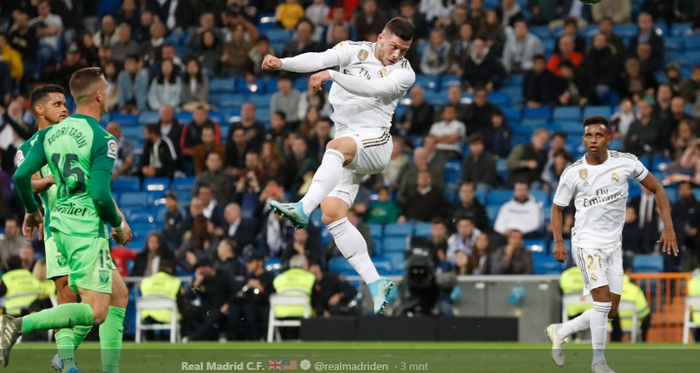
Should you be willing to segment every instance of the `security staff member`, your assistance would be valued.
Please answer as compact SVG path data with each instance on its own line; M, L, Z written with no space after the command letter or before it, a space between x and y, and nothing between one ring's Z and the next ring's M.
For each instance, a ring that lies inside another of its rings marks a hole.
M693 272L693 276L688 284L688 296L700 296L700 267ZM693 307L692 312L692 319L693 323L700 325L700 307ZM700 341L700 328L696 328L694 332L694 338L696 342Z
M5 301L4 305L5 313L14 316L21 316L27 314L27 310L32 303L35 302L43 290L41 282L28 270L22 268L22 263L19 256L14 255L9 257L7 265L9 271L2 275L2 280L0 284L0 296L5 297ZM24 296L17 296L21 294L28 294Z
M292 290L298 290L303 292L309 296L309 305L311 301L311 294L314 288L316 277L314 274L308 271L308 263L305 256L295 255L289 260L289 269L276 277L273 283L276 293ZM275 310L275 314L276 318L300 318L304 316L304 306L278 306Z
M330 316L349 315L353 310L354 300L357 294L357 290L340 275L336 273L330 273L324 274L319 264L312 264L309 271L316 276L316 279L312 296L312 305L316 315Z
M626 258L623 262L623 268L625 273L623 283L623 292L621 296L621 301L629 301L634 303L637 315L638 325L641 329L642 333L642 340L646 342L646 339L651 319L649 316L650 312L645 294L636 284L631 281L629 274L632 273L632 261ZM632 311L618 311L618 316L612 321L613 329L611 336L611 341L622 341L622 330L632 328Z
M159 272L144 279L140 285L142 297L157 296L165 297L176 301L179 310L183 310L184 300L184 291L181 285L181 280L172 275L173 267L172 263L164 262L159 263ZM172 312L169 310L146 310L142 312L142 320L146 321L162 323L171 323ZM178 315L179 320L182 315Z
M564 295L574 294L582 296L584 288L583 280L578 267L575 265L562 272L560 276L560 287ZM567 312L569 319L572 319L586 311L592 307L592 302L591 304L573 305L569 305L567 308Z

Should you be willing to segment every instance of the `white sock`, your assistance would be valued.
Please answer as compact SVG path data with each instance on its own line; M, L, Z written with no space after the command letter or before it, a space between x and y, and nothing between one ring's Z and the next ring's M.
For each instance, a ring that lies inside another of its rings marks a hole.
M591 315L594 311L593 309L589 309L578 316L568 321L561 326L556 333L558 338L563 339L572 334L586 330L590 327L590 321Z
M341 253L348 261L363 279L365 283L369 284L380 279L379 275L369 256L366 242L356 227L352 225L346 217L340 220L334 222L327 226L330 233L331 233L338 248Z
M345 159L342 153L334 149L327 149L324 154L321 165L314 174L311 186L308 191L302 199L304 213L308 216L318 207L323 200L337 185L341 178Z
M590 326L592 339L593 357L592 366L605 361L604 351L607 338L607 331L608 315L612 306L612 302L597 302L593 301L593 312L590 319Z

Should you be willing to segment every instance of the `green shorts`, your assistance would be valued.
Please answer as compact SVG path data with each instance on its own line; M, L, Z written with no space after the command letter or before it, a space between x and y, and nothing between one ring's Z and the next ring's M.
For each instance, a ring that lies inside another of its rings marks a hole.
M113 263L110 254L109 243L106 238L72 236L63 234L59 232L54 232L54 237L60 253L67 259L70 270L68 277L68 282L69 286L73 291L78 292L78 288L103 293L112 294L112 271L117 268Z
M54 237L53 236L46 238L45 243L46 273L46 279L54 279L69 275L71 271L68 265L68 262L62 254L58 250Z

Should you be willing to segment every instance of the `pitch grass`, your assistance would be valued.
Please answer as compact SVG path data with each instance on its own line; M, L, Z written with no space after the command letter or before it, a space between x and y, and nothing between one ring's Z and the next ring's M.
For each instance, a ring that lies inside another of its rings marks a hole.
M589 372L591 357L590 344L566 344L567 365L562 368L556 367L550 359L550 345L543 343L495 343L423 342L288 342L271 344L244 342L232 342L224 344L213 342L194 342L186 344L172 344L160 342L150 342L139 344L125 342L120 367L121 372L182 372L182 363L203 363L205 372L207 362L227 363L243 363L242 370L225 370L230 371L247 371L268 370L268 360L296 360L301 373L301 360L310 360L311 366L307 372L319 372L315 363L371 363L385 364L389 372L413 371L506 373L515 372L555 372L560 373ZM610 366L618 373L672 373L679 372L700 373L700 345L660 344L634 344L609 343L606 355ZM8 372L49 372L51 359L55 353L55 345L35 342L18 344L13 350ZM99 344L93 342L83 344L75 355L80 368L86 372L100 372ZM370 367L363 369L347 369L343 371L369 372L377 370Z

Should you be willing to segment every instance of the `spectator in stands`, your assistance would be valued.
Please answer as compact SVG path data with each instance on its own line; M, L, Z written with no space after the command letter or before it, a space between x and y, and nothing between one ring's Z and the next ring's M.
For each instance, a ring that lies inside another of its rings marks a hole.
M494 113L502 113L501 109L495 104L488 100L488 92L485 87L476 87L473 91L473 103L469 104L467 118L469 119L465 123L467 126L467 135L469 135L483 129L488 128L491 124L491 118Z
M498 89L505 74L503 67L498 60L496 54L491 52L484 39L477 37L473 42L471 48L470 58L463 67L462 79L468 88L469 93L475 93L477 87L482 86L489 92L493 91Z
M475 187L473 183L464 182L460 185L459 194L459 200L458 204L453 206L449 215L452 221L457 221L461 218L467 218L472 221L477 228L482 231L486 231L490 230L490 226L486 210L479 200L475 198Z
M114 61L110 61L102 67L106 81L107 81L108 87L107 89L108 95L107 107L109 111L117 111L118 109L119 98L118 81L118 72Z
M282 253L281 260L283 270L290 268L290 260L293 257L298 255L305 258L308 263L320 263L322 254L321 251L320 243L310 237L308 230L295 230L294 234L293 241L288 243Z
M224 209L227 202L226 200L218 201L215 197L213 186L202 183L199 183L197 197L201 203L203 209L201 214L215 226L221 225L224 217ZM209 226L207 228L209 236L214 234L213 227Z
M199 194L199 187L203 185L207 185L211 187L215 199L221 204L226 204L231 198L232 181L230 176L223 167L223 157L218 151L211 151L206 158L206 169L197 175L192 191L192 195L194 196Z
M631 0L618 0L620 1L601 2L595 6L591 7L593 22L599 23L603 18L610 17L615 24L627 24L631 22Z
M21 233L21 226L20 221L16 216L11 216L5 219L4 231L4 235L0 235L0 258L3 264L8 262L6 261L10 256L19 255L23 247L29 244Z
M20 251L19 257L21 261L21 267L27 270L32 271L36 261L34 250L30 244L24 246Z
M253 69L252 73L256 76L260 76L271 73L268 71L263 71L261 67L264 56L269 54L274 56L278 55L278 51L275 50L270 44L269 39L265 36L261 36L255 43L251 49L249 50L248 57L252 64Z
M254 195L256 201L257 200L261 191L262 187L261 181L265 179L265 172L260 161L260 154L252 151L246 154L245 167L242 171L236 184L236 191L238 194L237 199L242 202L240 204L244 204L242 200L248 194L251 199Z
M2 58L2 60L8 64L10 71L10 75L15 84L19 82L22 78L24 74L24 67L22 63L22 58L21 54L10 45L7 34L3 33L0 33L0 55Z
M543 227L543 218L542 209L538 202L529 194L529 188L527 184L519 182L515 184L513 199L503 204L499 211L497 218L494 224L494 231L505 236L509 236L512 231L516 230L527 238L536 238L540 236L540 231Z
M119 41L119 36L116 29L116 24L114 19L111 15L107 14L102 18L101 22L101 26L99 30L93 35L93 42L95 46L99 47L102 45L108 45L112 46L116 45Z
M664 71L666 79L666 83L671 87L673 97L680 95L680 90L682 83L680 66L677 62L673 61L666 64Z
M172 106L165 104L158 111L160 120L157 124L160 128L161 135L169 138L171 142L175 147L176 154L179 156L180 148L179 146L183 128L174 116L174 110Z
M223 171L223 161L225 157L225 146L216 142L216 135L215 130L213 127L205 125L202 129L201 134L201 138L202 142L194 147L193 152L193 160L195 172L195 176L198 176L207 170L211 171L209 165L209 155L213 153L219 154L218 161L221 162L217 167L217 171Z
M29 22L29 27L34 27L38 41L37 59L33 78L38 80L44 68L47 63L56 59L56 53L58 49L59 38L63 29L63 23L61 17L51 12L51 3L47 0L41 0L36 7L38 16Z
M427 246L430 255L433 261L437 264L446 260L448 245L448 237L449 239L448 231L445 220L436 217L431 220L430 237Z
M139 252L134 261L134 266L130 274L131 276L142 277L147 277L158 273L161 261L162 262L174 263L175 257L173 251L169 248L165 239L160 233L150 232L146 241L146 244L140 253Z
M147 110L147 101L149 92L148 85L148 74L146 70L142 68L140 57L137 55L128 55L124 61L124 69L119 74L117 79L118 87L118 106L121 113L131 113L138 114Z
M314 52L320 52L322 49L322 45L312 40L312 36L314 32L314 27L312 22L307 19L302 18L296 26L296 36L290 39L286 44L282 54L283 57L293 57L303 53Z
M538 108L544 106L548 106L555 102L556 98L556 85L557 77L550 71L546 67L546 57L542 54L537 54L533 60L533 68L525 72L523 85L522 88L525 101L528 108Z
M442 217L447 214L445 213L449 203L444 198L441 191L433 188L431 184L431 174L428 170L418 172L416 183L416 188L409 193L406 199L407 203L403 207L403 213L399 221L400 222L415 220L427 222L434 217Z
M140 14L138 25L133 26L132 32L134 40L141 44L142 49L145 42L149 39L150 35L150 28L153 23L155 19L153 13L147 9L143 9Z
M584 69L576 69L570 61L565 61L560 64L559 70L561 74L558 80L558 104L562 106L583 106L588 103L591 92L591 84L588 72ZM605 91L601 88L601 92Z
M308 19L312 21L315 26L322 26L324 23L330 11L329 7L324 0L313 0L312 4L307 7L304 12L304 16Z
M152 64L156 61L162 61L162 51L165 41L165 26L160 21L154 21L149 28L149 35L150 37L141 44L142 51L142 55L146 55L146 59Z
M121 135L121 126L116 122L110 122L106 127L106 131L116 138L118 151L117 156L115 159L112 171L112 181L121 175L128 175L131 173L134 159L134 150L131 141Z
M636 57L640 63L641 73L653 73L657 70L661 68L662 65L658 64L658 60L653 59L651 45L647 43L641 43L637 45Z
M211 77L218 74L220 65L222 61L223 51L223 42L220 37L214 30L206 30L200 35L192 35L188 41L188 45L198 61L200 62L202 73L207 76ZM242 55L246 57L247 53L246 49Z
M29 15L25 10L19 9L15 13L13 17L14 22L9 29L8 39L11 46L21 54L23 62L26 64L33 64L37 61L38 42L39 44L35 28L30 26Z
M477 239L472 250L472 255L468 259L468 270L469 274L478 275L485 275L489 274L491 268L489 248L489 239L487 234L482 233Z
M513 186L517 183L524 183L529 186L534 182L539 182L539 180L548 158L548 153L546 148L549 137L547 129L539 128L532 134L530 144L523 144L515 147L508 157L507 163L507 167L509 171L508 184Z
M336 273L330 272L324 274L321 266L317 263L312 262L308 270L316 276L316 281L312 295L312 305L317 317L342 316L349 316L352 312L352 303L355 299L357 295L357 290L342 276Z
M232 74L236 76L244 76L249 79L254 70L253 62L249 56L254 46L253 41L245 39L246 31L244 24L239 23L232 27L231 40L226 42L223 47L223 53L220 58L221 64L221 70L227 74Z
M495 8L501 21L499 22L505 27L515 27L518 20L524 20L525 18L520 5L517 1L513 0L502 0L499 8Z
M636 121L636 116L634 111L634 107L631 99L627 98L622 98L620 105L620 111L614 114L611 118L611 129L614 137L624 139L626 136L633 122Z
M168 191L165 195L165 200L166 212L163 221L163 225L162 232L163 236L170 245L173 246L179 245L181 242L182 227L184 219L182 214L178 206L178 200L179 198L176 192L172 191Z
M137 55L140 53L141 49L137 42L131 38L131 27L127 24L121 24L118 30L118 41L112 45L113 59L119 63L121 63L125 60L127 56L132 55Z
M267 330L267 323L269 312L269 296L275 292L273 283L275 276L270 272L265 270L264 259L264 254L254 251L246 258L246 268L248 274L245 281L245 285L236 293L234 306L229 313L229 322L232 327L232 329L241 333L241 339L259 341Z
M129 270L130 262L134 263L133 262L138 254L134 250L122 247L112 246L110 250L110 255L115 266L117 270L122 277L129 277ZM44 268L44 275L46 273Z
M630 39L629 44L629 53L633 56L637 51L638 44L650 44L652 51L650 66L659 68L663 66L664 58L664 42L663 37L656 32L652 16L648 13L641 13L638 17L638 22L637 22L639 30L638 34Z
M641 67L638 60L631 58L625 62L625 72L623 73L622 84L620 91L621 96L626 97L632 97L634 102L636 103L646 96L653 97L653 91L657 89L658 83L653 74L649 73L645 74L641 72Z
M491 256L492 264L490 274L513 274L524 275L533 274L534 270L532 253L523 246L523 233L518 230L512 230L508 235L508 241L507 245L500 248Z
M451 46L449 42L445 40L445 35L440 29L434 29L430 34L430 40L424 51L422 53L420 68L421 72L426 75L435 76L443 74L449 68L449 54Z
M331 140L331 125L329 119L320 119L314 128L314 133L307 141L307 151L310 156L315 157L318 163L320 164L325 153L326 147ZM394 143L395 147L396 143Z
M150 124L145 127L144 133L145 145L141 155L139 167L140 173L143 177L161 177L166 176L172 179L177 168L178 155L176 150L176 146L169 137L163 137L160 128L157 124Z
M429 172L430 176L431 187L441 192L444 188L444 164L440 167L429 166L428 153L425 148L419 148L414 149L412 163L407 164L399 179L398 199L399 205L406 206L410 201L410 195L417 189L417 180L419 172Z
M697 65L692 68L691 73L691 77L680 85L680 89L679 94L686 102L691 103L695 103L700 95L700 65Z
M425 92L422 86L416 85L410 90L411 104L406 109L400 120L403 128L406 132L410 139L422 137L428 133L433 122L434 112L433 105L425 100Z
M357 40L368 40L370 34L377 34L381 33L384 27L390 18L385 11L377 6L377 2L374 0L365 0L361 6L361 12L354 13L352 21L356 29L357 35Z
M468 22L459 26L458 38L452 42L452 46L449 57L451 65L448 71L452 74L461 76L463 71L462 68L470 58L472 41L474 37L474 26Z
M472 183L476 186L476 190L486 193L497 186L496 164L494 156L484 149L485 147L483 135L477 133L469 136L468 141L470 151L470 155L464 159L461 180L465 183Z
M211 221L203 215L204 205L202 201L198 198L192 198L190 203L189 212L182 225L182 243L176 254L179 266L183 272L193 273L196 268L198 261L204 258L208 258L208 251L213 243L214 225Z
M470 219L466 217L462 217L455 222L456 232L448 240L448 247L446 259L447 260L454 263L457 252L461 251L465 253L470 257L473 252L473 248L478 237L482 234L480 230L476 228L474 222Z
M700 185L700 139L695 139L686 149L681 158L680 165L681 168L693 172L693 176L679 174L673 175L669 180L678 182L683 181L690 181L696 185Z
M458 7L457 1L447 1L425 0L421 0L419 6L419 12L424 15L426 19L429 23L438 25L449 20L450 15L454 9Z
M672 136L677 130L681 122L687 120L694 121L693 117L685 113L685 100L679 96L677 97L673 97L670 101L670 106L667 110L666 117L659 115L659 117L663 122L661 137L663 149L668 149L672 148ZM670 87L666 85L666 86L670 93Z
M259 151L265 138L265 128L261 123L257 121L255 115L256 109L253 103L247 102L241 106L241 121L233 124L230 129L227 143L227 147L233 142L235 143L233 136L236 129L240 128L244 130L244 136L247 144L247 148L251 150ZM229 167L233 163L232 154L227 155L227 164ZM244 158L240 158L241 163L243 163ZM271 110L271 112L276 112L277 110ZM239 154L241 149L239 146Z
M180 77L173 70L173 62L170 60L164 60L161 64L161 70L157 77L153 79L153 80L148 91L148 101L149 107L153 110L158 110L162 105L167 104L175 107L179 107L181 103L182 89L182 82Z
M390 193L389 188L382 186L378 188L377 201L373 203L368 215L367 224L378 224L383 225L396 223L401 212L395 202L390 199Z
M480 30L480 36L484 39L486 46L490 48L490 53L498 58L503 55L503 48L506 40L506 36L498 14L496 9L489 9L485 15L485 21Z
M328 24L326 32L322 39L324 44L331 44L332 40L333 25L343 25L349 36L352 25L346 20L344 5L340 3L336 3L332 8L329 14L329 17L326 22Z
M209 108L209 80L207 76L202 73L199 62L195 59L193 59L187 62L186 72L183 76L183 81L181 101L183 110L188 111L192 111L198 106L204 106Z
M564 22L563 31L563 35L558 37L555 43L554 54L560 53L560 40L564 37L569 36L574 42L574 51L583 54L586 48L586 41L584 37L578 33L578 20L572 17L568 17Z
M507 158L510 153L510 136L511 136L509 127L506 125L504 115L500 112L495 112L491 117L491 122L489 126L480 131L484 137L486 151L500 158Z
M590 85L594 87L597 100L598 103L604 103L608 93L615 85L622 71L618 62L620 58L612 45L608 43L605 35L600 33L594 36L591 46L587 49L585 59L584 67L587 72L587 76L591 78Z
M232 177L237 178L239 175L240 171L245 165L245 155L250 149L247 141L246 140L245 129L239 126L239 127L232 128L232 134L230 139L226 145L226 164Z
M302 94L297 90L292 88L292 78L288 75L281 75L278 80L278 91L271 96L270 105L270 112L275 113L279 111L284 112L286 116L286 120L291 123L294 122L299 122L298 111L299 104L302 99Z
M466 136L466 126L457 120L457 107L447 104L443 111L443 120L432 125L429 133L435 137L438 151L447 159L461 159L461 154L462 142Z
M447 90L448 103L441 105L440 110L436 112L434 117L434 121L438 121L442 118L444 110L446 106L451 105L457 108L457 120L461 122L466 124L468 120L469 110L469 105L462 103L462 90L459 84L451 84Z
M215 233L219 238L225 241L231 240L234 244L234 251L236 256L241 256L245 247L254 242L257 231L255 222L248 219L242 219L240 205L234 203L229 203L224 210L224 218L220 226L216 228Z
M184 126L180 144L181 151L183 155L191 157L194 155L194 150L196 146L202 143L202 132L205 127L209 127L214 129L215 137L215 143L220 145L221 141L220 128L218 124L211 121L205 108L201 106L196 108L193 113L193 119L191 123Z
M225 41L230 41L231 39L232 30L239 24L243 25L245 29L245 39L253 43L255 43L259 38L259 34L255 24L257 10L253 7L246 5L242 10L240 6L233 6L229 5L227 9L224 13L224 18L223 23L224 27L223 32ZM242 0L238 0L239 4ZM221 13L213 13L217 15ZM243 0L247 3L249 1Z
M263 144L260 155L263 169L265 169L268 178L280 179L283 176L285 160L282 154L279 146L271 141L266 140Z
M634 197L630 200L630 206L635 208L638 219L638 224L641 231L642 241L641 251L637 254L650 254L656 251L655 246L657 240L659 229L659 216L657 211L655 198L653 193L641 185L642 194L638 196Z
M639 223L637 211L634 206L626 206L625 223L623 227L622 244L623 251L628 255L631 253L642 253L642 243L644 238L642 230Z
M669 157L672 162L671 167L672 170L679 170L682 156L688 147L692 146L697 138L694 134L694 129L695 127L693 119L688 118L680 121L676 130L672 135L671 140L671 146L669 153Z
M284 138L286 138L287 134L290 130L287 125L286 121L286 117L285 112L279 111L273 113L271 118L270 125L265 134L265 141L271 141L277 145L282 146Z
M82 61L79 48L75 45L71 45L67 51L65 59L52 66L48 66L44 71L43 80L56 83L68 91L69 89L69 82L70 78L74 72L87 66ZM108 104L110 100L112 97L108 97Z
M184 2L179 1L175 4L169 3L167 2L160 5L157 12L160 19L163 22L169 33L175 32L176 33L181 33L196 23L196 14L191 2L184 1Z
M222 239L217 246L217 251L215 259L214 257L215 266L218 270L233 276L243 276L243 267L238 259L239 254L236 254L236 249L238 246L232 239Z
M136 0L124 0L120 9L116 11L115 22L120 25L124 24L128 24L132 29L138 27L140 23L139 10L136 9Z
M398 187L398 184L401 173L409 161L408 156L404 153L405 145L405 141L400 137L392 137L393 145L392 151L389 162L381 173L383 185L387 186L394 189Z
M673 214L677 216L677 220L683 224L681 226L685 233L685 241L683 243L690 253L691 258L685 259L696 266L699 259L700 249L700 235L697 233L700 226L700 204L693 194L693 185L688 181L683 181L678 184L678 194L679 200L673 206L672 210Z
M108 64L110 62L114 62L113 57L111 46L107 45L102 45L104 46L99 47L97 51L97 59L95 63L93 64L96 66L104 66Z
M507 29L506 36L506 40L503 53L503 64L508 74L517 74L528 71L533 69L534 59L536 56L544 54L543 46L539 38L528 31L527 22L525 18L519 18L514 20L514 27Z
M332 114L332 109L328 99L327 94L324 90L318 91L314 90L309 84L308 89L302 96L299 102L298 113L298 118L304 118L308 113L311 108L315 109L317 113L324 117L330 117Z
M623 62L626 54L626 46L624 41L621 36L618 35L613 32L613 20L609 17L603 17L598 23L600 33L606 36L608 44L613 45L618 57L621 64Z
M304 8L299 4L298 0L286 0L281 4L277 6L275 17L278 22L287 30L292 31L296 27L300 20L304 15Z
M296 193L303 185L310 183L312 177L312 173L317 169L319 164L316 159L308 154L307 142L300 138L296 138L292 141L291 148L292 152L291 157L287 157L285 168L286 172L284 178L284 183L285 189L292 191L292 193Z
M445 170L446 159L441 152L438 151L437 146L437 141L435 136L431 135L428 135L424 138L423 147L427 153L427 160L429 168L435 168L439 170ZM442 178L439 179L442 180Z
M568 61L577 69L581 66L584 60L584 56L582 53L574 51L574 39L568 35L564 35L558 40L559 52L555 53L548 61L547 68L557 76L561 76L561 72L560 68L563 62Z
M632 123L625 139L625 151L632 153L639 156L657 151L661 145L660 137L662 124L658 119L653 117L653 109L650 103L645 100L638 101L638 119Z
M565 168L573 162L573 158L565 148L567 138L567 134L562 131L557 131L552 134L548 156L541 178L546 184L543 185L545 190L552 191L556 190L559 179Z

